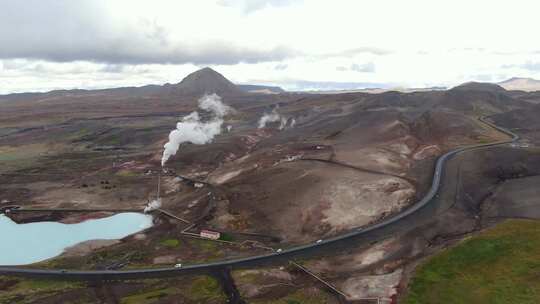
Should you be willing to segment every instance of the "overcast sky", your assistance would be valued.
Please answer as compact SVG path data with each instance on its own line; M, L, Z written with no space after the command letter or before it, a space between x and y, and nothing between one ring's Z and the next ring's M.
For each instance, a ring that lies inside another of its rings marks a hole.
M540 41L538 37L540 0L501 1L497 0L392 0L194 0L190 1L82 0L0 0L0 93L49 90L61 88L100 88L151 84L176 83L189 73L205 66L212 67L236 83L275 84L291 90L357 88L361 87L404 86L410 87L449 86L472 80L497 82L514 76L540 78Z

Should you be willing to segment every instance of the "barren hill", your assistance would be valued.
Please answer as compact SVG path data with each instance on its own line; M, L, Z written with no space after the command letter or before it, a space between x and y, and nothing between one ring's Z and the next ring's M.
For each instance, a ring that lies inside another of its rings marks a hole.
M221 74L210 68L206 67L190 74L183 79L180 83L174 85L174 90L181 95L192 96L196 95L197 96L207 93L214 93L227 96L238 95L242 95L244 92Z
M480 82L468 82L457 86L451 89L452 90L458 90L479 91L498 92L502 92L506 91L504 88L496 84Z
M540 91L540 81L535 79L529 78L521 78L516 77L509 79L499 83L498 84L504 88L508 90L519 90L529 92L536 91Z

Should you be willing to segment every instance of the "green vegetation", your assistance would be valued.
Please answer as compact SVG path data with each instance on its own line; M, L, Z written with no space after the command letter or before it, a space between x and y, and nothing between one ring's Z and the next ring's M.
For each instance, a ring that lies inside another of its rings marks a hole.
M482 138L477 141L477 142L481 144L485 144L493 142L494 141L489 139L483 138Z
M450 303L455 304L466 303L485 304L522 303L538 303L540 296L540 222L525 220L508 220L489 230L468 239L456 246L439 254L420 266L411 284L405 303L410 304L433 303Z
M96 269L96 267L102 267L105 265L110 265L117 262L124 262L128 263L126 268L146 268L153 265L148 265L147 261L150 255L148 251L149 248L138 246L138 244L122 244L94 251L84 256L61 256L27 266L29 267L53 269L76 269L85 270Z
M131 246L132 245L123 244L112 248L106 248L92 253L84 258L84 262L81 264L86 266L84 267L94 268L98 265L108 265L114 262L129 262L129 266L133 265L141 264L146 262L150 255L147 248L143 246L135 248L135 245Z
M197 276L192 279L190 284L181 283L175 284L175 287L170 287L170 281L165 285L159 281L156 282L157 286L147 287L143 289L140 293L130 295L121 299L120 303L125 304L148 304L166 300L165 297L174 296L175 298L189 299L188 303L226 303L226 298L218 281L210 276Z
M241 270L235 271L235 276L234 274L235 282L238 284L256 284L260 282L264 277L261 273L264 269L260 269L261 272L258 272L250 270Z
M131 177L138 176L137 172L132 171L127 169L122 169L117 172L116 173L117 176L124 177Z
M206 303L215 301L219 303L225 302L226 298L222 291L222 289L217 280L211 277L207 276L203 276L196 278L193 282L187 295L191 300L196 301L196 303Z
M179 246L180 242L179 240L175 239L165 239L160 242L161 245L171 248L175 248Z
M262 298L245 299L250 303L259 304L322 304L330 302L333 296L318 288L310 288L308 289L300 289L291 291L288 294L279 292L277 297L273 294L270 299L266 297ZM255 270L239 270L235 271L233 276L237 286L247 285L264 286L270 286L277 281L265 275L265 271L271 271L271 268L262 268Z
M75 140L81 140L90 135L94 134L94 131L88 128L82 128L74 131L73 131L66 136L66 140L74 141Z
M193 239L193 238L188 240L188 241L192 247L193 246L206 253L209 253L216 252L220 249L220 245L223 245L218 242L202 239Z
M121 138L122 134L113 134L99 140L98 142L103 145L120 145L121 141Z
M14 153L0 152L0 161L11 161L18 160L22 158L18 153Z
M220 240L227 241L231 242L234 241L234 237L232 235L225 233L221 233L220 238Z
M17 146L0 146L0 162L2 162L3 170L9 171L10 170L26 168L31 167L37 160L43 156L48 153L52 154L54 149L50 148L43 144L27 144L29 145ZM56 148L60 149L61 145Z
M197 253L197 258L192 258L190 262L208 262L223 258L224 254L223 248L225 248L226 244L214 241L209 240L201 239L190 238L185 240L193 250L193 251Z
M122 298L120 302L122 304L148 304L153 303L159 300L164 297L171 295L177 294L178 290L175 288L163 288L161 289L148 291L143 293L133 295Z
M64 281L33 279L22 279L6 277L0 277L0 286L3 286L0 290L0 303L28 303L36 301L38 299L53 295L65 290L78 288L82 287L81 283Z
M319 290L310 290L309 292L303 289L296 291L293 293L281 298L274 300L269 300L253 301L253 303L258 304L318 304L324 304L330 302L330 296L327 294Z

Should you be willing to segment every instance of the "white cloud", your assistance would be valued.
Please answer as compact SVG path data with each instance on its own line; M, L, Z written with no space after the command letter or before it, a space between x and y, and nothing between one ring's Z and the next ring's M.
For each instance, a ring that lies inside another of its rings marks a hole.
M209 27L208 23L215 27L222 27L221 20L209 16L207 21L205 14L188 26L185 22L175 24L166 19L163 24L157 21L159 16L148 17L140 11L138 16L117 15L114 6L106 6L107 2L83 0L75 2L66 0L48 1L6 1L0 11L0 58L9 59L18 58L39 59L57 62L67 62L83 60L102 63L157 64L235 64L241 62L255 63L259 62L281 60L296 53L283 45L259 46L218 37L209 37L205 39L195 38L200 36L194 33ZM184 35L187 30L190 35ZM126 7L132 6L126 3Z
M479 78L497 81L502 77L517 75L540 78L540 40L536 38L540 22L536 15L540 8L540 2L533 0L432 1L428 0L393 1L319 0L302 1L270 0L203 0L199 1L175 0L140 1L128 0L25 0L4 0L0 12L0 79L0 92L80 87L107 87L181 81L182 77L204 65L211 65L234 81L245 83L255 80L270 84L283 84L292 88L301 83L313 85L327 83L387 83L409 86L451 85Z
M239 8L246 13L250 13L267 8L271 7L276 8L283 7L297 3L302 2L302 0L218 0L216 3L223 6Z

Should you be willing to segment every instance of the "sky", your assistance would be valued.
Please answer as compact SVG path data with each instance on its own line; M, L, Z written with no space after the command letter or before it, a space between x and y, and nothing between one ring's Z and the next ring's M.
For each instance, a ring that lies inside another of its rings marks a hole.
M344 89L378 87L411 87L452 86L469 81L497 82L512 77L530 77L540 79L540 42L538 38L540 1L534 0L492 1L478 0L242 0L158 0L148 1L126 0L0 0L0 94L77 88L90 89L153 84L176 83L188 74L208 65L236 83L277 85L289 90Z

